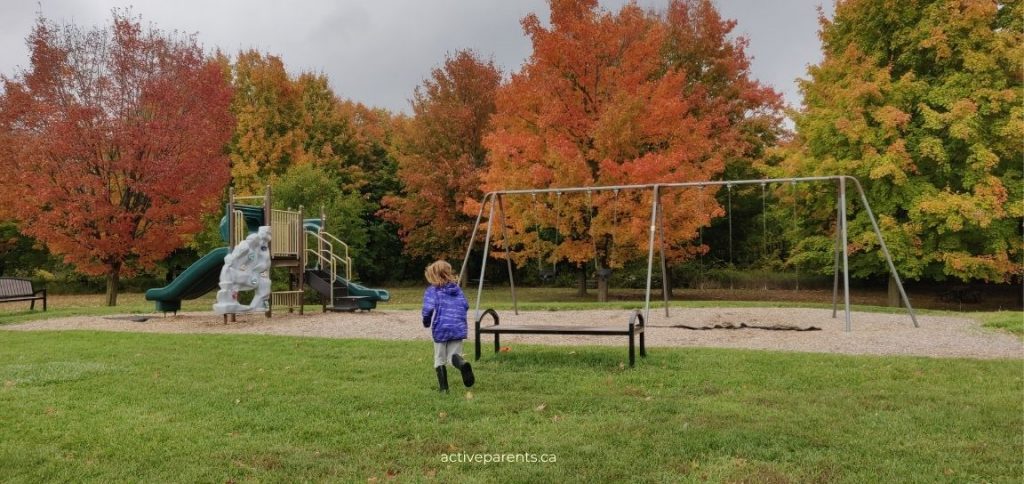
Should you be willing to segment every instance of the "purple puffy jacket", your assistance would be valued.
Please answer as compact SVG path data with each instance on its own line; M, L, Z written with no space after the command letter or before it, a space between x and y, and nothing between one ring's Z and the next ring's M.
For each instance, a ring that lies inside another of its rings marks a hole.
M429 286L424 294L422 314L424 327L432 327L432 337L435 342L443 342L466 339L468 330L467 315L469 305L458 284L449 283L443 286Z

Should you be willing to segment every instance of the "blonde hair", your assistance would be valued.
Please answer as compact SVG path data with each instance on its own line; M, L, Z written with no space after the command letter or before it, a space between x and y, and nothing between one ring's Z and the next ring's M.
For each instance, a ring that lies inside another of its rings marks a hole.
M425 277L429 284L436 286L442 286L448 283L458 283L459 279L453 272L452 266L447 262L443 260L438 260L428 266L425 271Z

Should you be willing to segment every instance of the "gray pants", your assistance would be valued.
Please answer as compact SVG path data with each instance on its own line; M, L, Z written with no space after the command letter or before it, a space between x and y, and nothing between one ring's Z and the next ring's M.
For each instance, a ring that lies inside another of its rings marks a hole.
M457 354L461 356L463 340L455 340L440 343L436 342L434 344L434 366L437 367L451 363L451 357Z

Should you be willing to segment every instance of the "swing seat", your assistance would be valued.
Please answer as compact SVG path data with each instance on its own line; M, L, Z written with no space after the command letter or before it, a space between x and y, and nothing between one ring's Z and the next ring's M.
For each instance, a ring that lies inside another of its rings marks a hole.
M554 280L557 275L554 271L541 271L539 274L541 281L546 283Z

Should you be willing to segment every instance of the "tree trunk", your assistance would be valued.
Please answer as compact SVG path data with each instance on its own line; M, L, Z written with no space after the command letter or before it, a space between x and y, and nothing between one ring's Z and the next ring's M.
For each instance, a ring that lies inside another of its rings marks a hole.
M109 268L106 280L106 305L112 307L117 305L117 301L119 277L119 265L118 267Z
M608 278L602 274L602 271L598 271L596 276L597 278L598 302L608 302Z
M887 295L887 305L890 307L901 307L902 305L901 296L895 278L890 274L888 278Z
M577 278L577 296L583 297L587 296L587 272L585 266L580 266L582 267L578 267Z
M595 276L597 280L598 302L607 302L608 298L608 281L610 272L608 269L610 262L610 255L613 242L613 238L610 234L606 234L599 239L595 245L595 256L598 267L595 272Z

